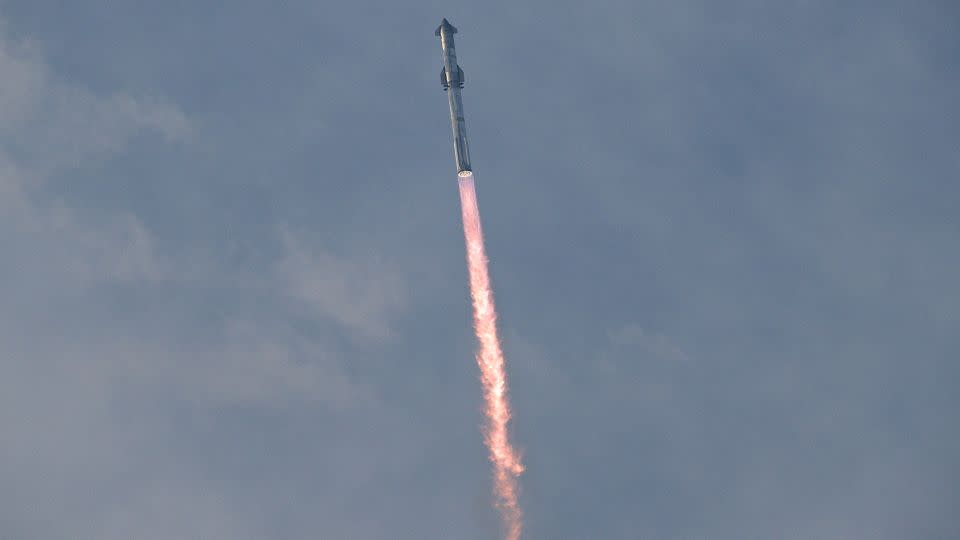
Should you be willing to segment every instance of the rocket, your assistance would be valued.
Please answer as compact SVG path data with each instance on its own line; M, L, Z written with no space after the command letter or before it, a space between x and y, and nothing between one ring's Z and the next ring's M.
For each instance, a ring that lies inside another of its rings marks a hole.
M457 61L454 39L457 29L444 18L434 34L440 37L443 57L443 66L441 70L441 82L447 93L454 144L454 155L459 176L470 176L472 173L466 136L465 123L461 93L464 83L464 74Z

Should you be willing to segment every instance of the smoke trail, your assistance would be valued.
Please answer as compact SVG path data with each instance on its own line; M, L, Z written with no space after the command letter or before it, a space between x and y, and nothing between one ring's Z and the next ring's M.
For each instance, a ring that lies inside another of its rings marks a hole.
M459 184L471 295L473 306L475 331L479 346L476 358L479 366L485 403L484 411L485 415L484 436L493 467L495 503L504 521L506 540L519 540L522 528L522 514L518 501L518 477L524 470L518 452L510 445L508 427L510 415L504 359L496 329L496 313L489 275L473 177L471 173L461 173Z

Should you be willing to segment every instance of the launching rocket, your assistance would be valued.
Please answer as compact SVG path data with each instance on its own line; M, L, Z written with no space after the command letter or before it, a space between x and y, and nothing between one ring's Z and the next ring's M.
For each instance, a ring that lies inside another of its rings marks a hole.
M444 18L434 34L440 37L443 56L443 66L441 72L441 81L444 88L447 92L454 145L454 155L459 176L470 176L472 173L466 136L464 116L461 93L464 83L464 74L457 61L454 39L457 29Z
M475 357L480 371L484 398L484 439L489 451L489 458L493 466L493 489L495 505L502 516L505 540L519 540L522 532L523 517L519 502L519 477L524 469L519 452L511 445L508 425L511 417L504 357L497 333L497 317L492 290L466 136L461 92L464 82L464 74L457 61L454 39L457 30L444 18L434 34L440 37L443 56L441 83L447 93L454 146L454 155L457 168L471 298L473 307L474 330L479 346Z

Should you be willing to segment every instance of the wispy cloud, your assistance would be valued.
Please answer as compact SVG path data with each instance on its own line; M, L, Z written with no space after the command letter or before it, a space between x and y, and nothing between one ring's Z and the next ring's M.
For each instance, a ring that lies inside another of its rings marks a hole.
M306 242L303 235L285 229L280 232L285 253L277 267L278 275L284 288L291 297L303 303L320 315L331 319L362 338L384 339L391 335L391 318L404 306L405 294L404 282L399 273L387 262L374 255L363 256L355 260L336 255Z
M37 46L0 33L0 188L0 298L0 439L0 474L6 483L0 493L0 537L148 538L259 538L222 488L191 473L191 459L166 453L177 439L176 409L212 414L230 408L282 409L293 404L333 411L374 403L371 391L351 379L344 367L343 351L320 336L300 331L285 318L305 304L366 340L383 338L390 333L390 316L403 304L400 280L374 262L333 256L283 232L284 251L273 272L249 276L214 257L201 262L162 250L154 234L134 211L84 208L52 188L55 174L61 179L121 154L136 136L158 136L153 144L191 144L192 121L176 106L157 96L136 96L121 92L102 94L60 79L47 64ZM273 302L266 308L244 305L211 310L202 301L185 306L176 299L226 286L243 298L248 286ZM200 329L179 322L192 317Z

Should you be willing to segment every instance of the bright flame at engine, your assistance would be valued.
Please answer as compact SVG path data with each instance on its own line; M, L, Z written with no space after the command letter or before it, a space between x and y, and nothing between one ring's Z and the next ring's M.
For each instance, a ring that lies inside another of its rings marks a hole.
M504 359L496 329L496 314L479 214L473 177L465 171L458 178L460 192L471 296L473 305L475 331L479 346L476 358L480 371L485 404L484 409L485 416L484 435L493 467L494 492L495 502L503 520L506 540L519 540L522 529L522 514L518 500L519 489L518 478L524 469L519 454L512 446L509 439L508 426L511 415L509 405Z

